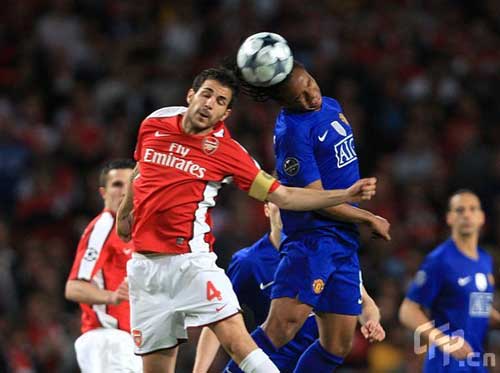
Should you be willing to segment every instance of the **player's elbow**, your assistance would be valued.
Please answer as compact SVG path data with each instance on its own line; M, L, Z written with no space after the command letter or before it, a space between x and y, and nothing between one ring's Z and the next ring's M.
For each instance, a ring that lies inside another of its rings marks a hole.
M70 282L68 281L65 286L65 296L66 300L72 301L72 295Z
M77 291L76 293L75 285L74 281L70 280L66 282L65 289L65 296L66 300L77 302L76 295Z
M411 328L413 324L409 321L414 317L414 304L406 298L405 298L402 303L399 309L398 315L400 323L406 327Z

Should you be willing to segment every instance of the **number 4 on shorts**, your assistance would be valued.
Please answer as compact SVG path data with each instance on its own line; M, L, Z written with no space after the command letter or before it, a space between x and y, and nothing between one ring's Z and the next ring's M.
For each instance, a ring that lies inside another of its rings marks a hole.
M207 299L208 301L212 301L215 297L218 301L222 300L221 292L215 287L211 281L207 281L206 292Z

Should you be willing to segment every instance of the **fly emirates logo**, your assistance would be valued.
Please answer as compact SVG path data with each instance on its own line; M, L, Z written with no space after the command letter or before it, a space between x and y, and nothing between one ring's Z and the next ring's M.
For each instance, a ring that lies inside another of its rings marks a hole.
M205 176L206 169L197 164L185 159L186 155L192 150L182 145L175 143L171 143L168 154L159 152L150 148L145 149L143 161L150 163L158 164L163 166L175 168L181 170L201 179Z

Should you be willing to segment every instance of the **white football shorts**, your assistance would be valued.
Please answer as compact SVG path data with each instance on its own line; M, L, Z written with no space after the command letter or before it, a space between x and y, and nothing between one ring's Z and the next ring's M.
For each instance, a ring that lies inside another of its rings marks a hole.
M134 354L134 343L130 334L122 330L109 328L97 328L89 331L81 335L75 342L75 347L78 364L83 373L108 373L112 372L116 373L120 372L135 373L142 373L142 359Z
M177 255L158 255L154 254L144 255L133 252L132 259L127 262L127 273L129 285L132 336L136 346L135 353L139 355L150 353L159 350L174 347L187 339L187 328L206 325L222 320L240 312L240 306L229 279L223 270L216 265L217 256L213 253L192 253Z

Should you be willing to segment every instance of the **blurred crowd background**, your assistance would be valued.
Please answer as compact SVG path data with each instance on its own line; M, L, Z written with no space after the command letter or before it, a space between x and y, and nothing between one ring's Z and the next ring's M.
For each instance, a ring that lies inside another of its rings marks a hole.
M363 175L378 176L378 196L364 207L392 221L392 242L373 241L363 229L361 255L365 286L379 304L388 338L382 344L370 345L358 335L344 372L417 372L421 360L413 354L413 337L397 322L397 310L406 289L424 255L449 234L444 221L448 194L458 188L470 188L480 195L487 218L481 244L498 259L500 237L500 8L496 0L380 0L311 1L295 0L195 0L172 1L146 0L26 0L5 2L0 13L0 372L78 372L72 344L79 334L79 308L64 300L63 289L83 227L103 208L97 190L98 172L103 162L116 157L132 157L138 127L143 117L159 107L182 104L195 73L217 64L224 56L234 53L242 39L258 31L274 31L287 37L295 56L309 68L326 94L339 99L354 130ZM219 262L224 267L234 251L258 239L268 229L261 205L230 186L222 194L214 214ZM272 137L274 118L279 110L274 103L255 103L241 96L228 123L231 132L269 172L273 170ZM189 372L193 363L194 343L182 346L177 372ZM489 349L500 359L500 334L490 333Z

